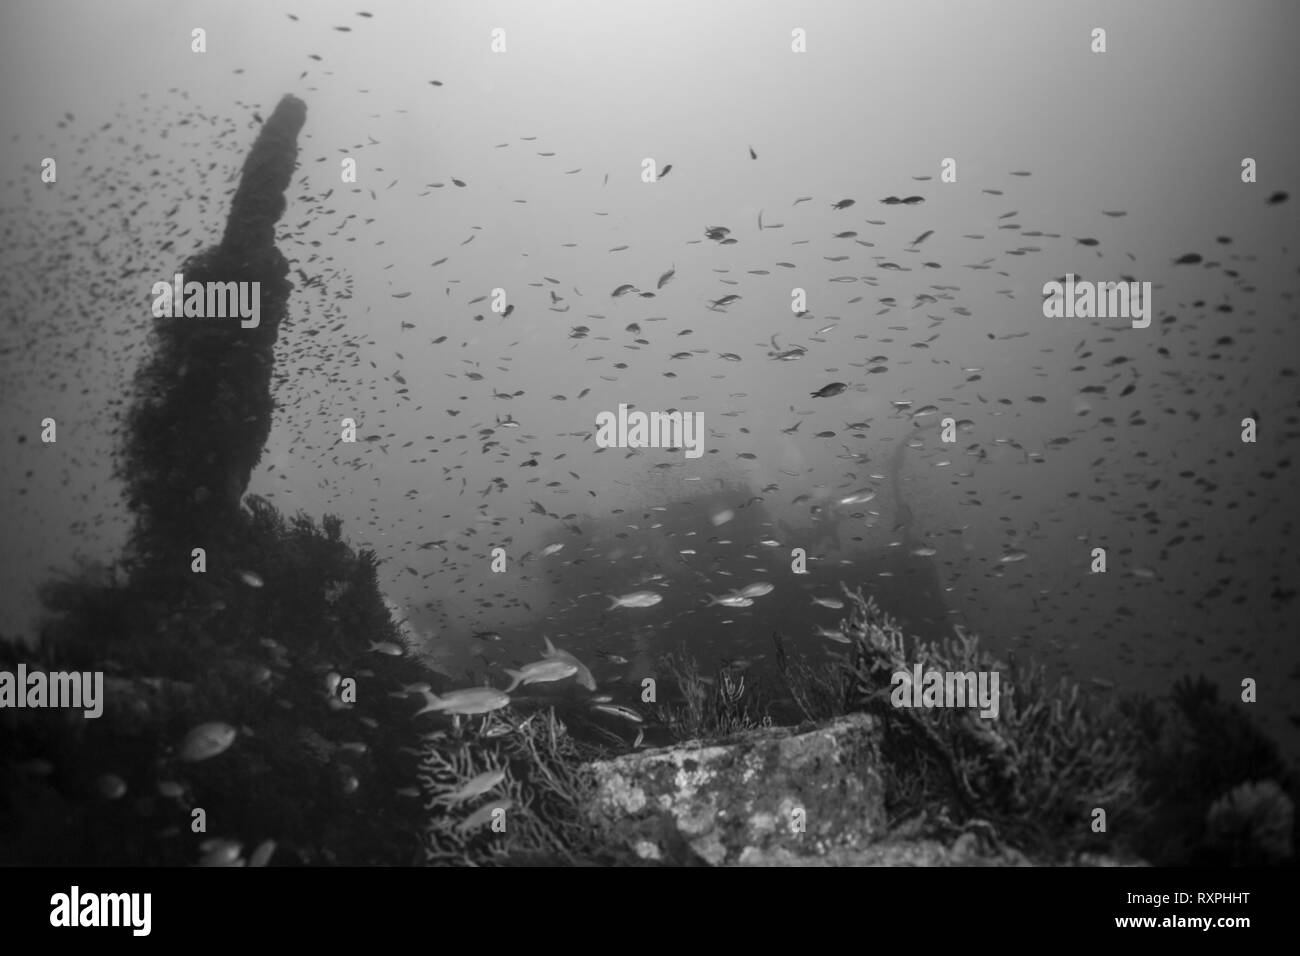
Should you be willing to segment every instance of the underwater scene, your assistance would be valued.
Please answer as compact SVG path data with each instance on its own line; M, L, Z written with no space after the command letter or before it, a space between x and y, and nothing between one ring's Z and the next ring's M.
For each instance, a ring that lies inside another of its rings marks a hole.
M602 2L69 2L0 10L0 864L11 867L550 866L1287 867L1295 864L1300 758L1300 622L1296 453L1300 443L1300 218L1296 214L1300 7L1287 3Z

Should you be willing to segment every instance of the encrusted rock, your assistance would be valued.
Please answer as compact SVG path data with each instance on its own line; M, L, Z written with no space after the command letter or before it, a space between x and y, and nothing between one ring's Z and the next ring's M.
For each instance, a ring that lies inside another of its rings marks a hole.
M666 748L638 752L590 765L598 782L597 796L588 812L613 842L628 848L642 858L680 864L732 865L765 860L813 859L865 847L885 832L884 789L879 770L878 724L872 716L853 715L803 733L791 728L764 729L710 744L693 741Z

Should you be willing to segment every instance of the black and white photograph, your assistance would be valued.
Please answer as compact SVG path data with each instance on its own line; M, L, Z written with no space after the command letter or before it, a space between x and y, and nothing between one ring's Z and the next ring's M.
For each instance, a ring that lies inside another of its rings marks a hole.
M1233 874L1278 887L1296 860L1295 802L1300 798L1300 490L1299 5L1288 0L823 0L12 0L0 10L0 862L40 897L6 924L168 938L163 920L202 918L198 889L184 918L159 894L206 885L194 868L298 868L279 879L217 881L223 912L295 887L307 868L366 868L395 893L428 891L409 869L908 868L990 901L1000 880L1061 897L1060 930L1085 919L1114 938L1155 926L1224 936L1262 926ZM503 876L457 884L477 895L547 890ZM876 900L904 922L923 918L912 891ZM632 877L617 908L672 909L672 897L632 902ZM688 893L742 891L727 880Z

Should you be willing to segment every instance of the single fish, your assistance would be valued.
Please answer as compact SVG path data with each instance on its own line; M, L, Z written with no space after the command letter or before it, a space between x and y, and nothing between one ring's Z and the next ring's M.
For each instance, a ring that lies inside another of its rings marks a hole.
M250 857L248 867L265 867L277 848L277 844L275 840L267 839L258 846Z
M639 591L616 597L611 597L611 604L609 610L621 608L645 608L653 606L662 601L662 595L652 591Z
M753 606L754 600L751 598L739 593L732 593L720 597L710 594L711 601L709 606L719 605L734 608L741 608Z
M513 801L506 799L501 799L484 805L459 824L455 829L461 833L468 833L497 818L497 811L505 812L513 806Z
M865 488L854 492L840 499L838 504L845 506L868 503L876 497L876 493L875 489Z
M565 662L573 665L575 669L574 677L578 684L589 691L595 691L596 683L589 669L577 658L566 650L554 647L548 638L544 637L546 648L542 655L545 659Z
M506 778L506 771L499 769L495 769L479 774L453 793L441 798L441 801L454 805L474 798L492 790Z
M114 800L121 798L127 791L127 784L120 776L110 773L100 774L95 783L95 788L99 795L105 799Z
M239 866L238 861L242 847L242 843L234 840L214 838L202 842L199 847L203 854L198 865L202 867L220 867Z
M403 655L403 648L398 644L391 642L370 642L369 647L370 651L396 657Z
M818 398L831 397L843 393L847 388L846 383L837 382L833 382L814 392L810 393L812 397L820 397Z
M840 610L844 608L844 603L841 599L821 597L813 597L812 603L829 609Z
M640 714L630 708L614 704L598 704L591 708L595 711L624 719L636 723L642 723L643 719Z
M851 644L851 639L840 630L828 628L819 626L815 629L818 636L843 644Z
M426 706L412 716L418 716L427 712L441 712L456 715L470 715L487 713L504 708L510 704L510 697L505 693L490 687L478 687L452 691L440 696L425 691Z
M512 678L512 682L506 689L507 694L521 684L528 684L559 681L577 674L577 667L569 661L549 659L527 664L521 670L505 669L507 674Z
M196 762L208 759L224 752L232 745L238 734L233 726L220 722L208 722L193 728L186 737L180 752L180 759L189 762Z

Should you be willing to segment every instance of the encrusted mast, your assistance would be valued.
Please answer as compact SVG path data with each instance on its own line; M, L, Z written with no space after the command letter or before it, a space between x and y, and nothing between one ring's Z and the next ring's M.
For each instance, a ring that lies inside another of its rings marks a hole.
M283 213L298 154L297 139L307 116L304 102L285 95L265 123L246 160L221 242L188 259L180 269L185 282L260 283L260 323L248 328L236 318L163 317L155 319L152 356L137 374L121 463L130 505L136 516L131 552L146 566L184 567L191 547L221 548L240 528L239 506L271 428L273 349L293 285L288 281L288 262L275 245L275 225Z

